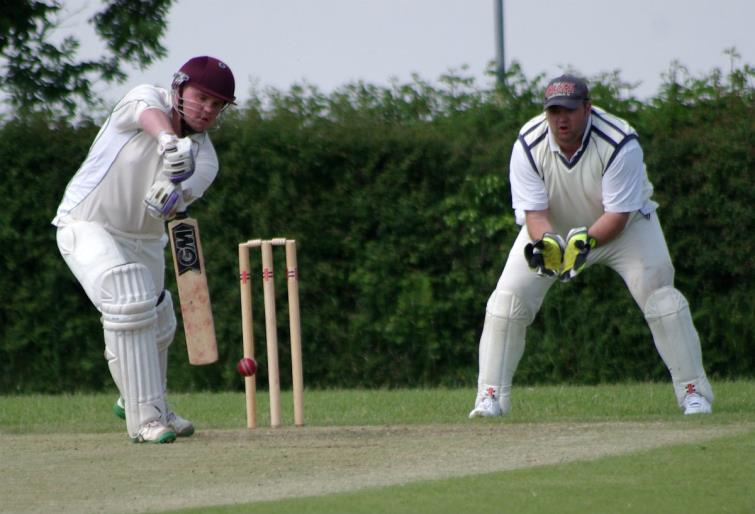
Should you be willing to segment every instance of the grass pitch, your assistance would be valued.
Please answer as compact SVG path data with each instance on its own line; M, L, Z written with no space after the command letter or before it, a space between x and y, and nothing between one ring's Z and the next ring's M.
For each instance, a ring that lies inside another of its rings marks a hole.
M306 427L269 429L265 394L259 394L258 430L246 431L243 393L181 394L169 398L176 410L196 423L197 435L170 445L135 445L128 442L123 423L111 414L114 395L0 396L0 512L324 512L464 512L663 513L752 512L755 501L750 478L755 475L755 381L713 383L717 396L712 416L683 417L676 407L669 384L632 384L590 387L517 387L512 415L497 419L466 419L475 391L463 389L344 391L306 391L305 398ZM283 393L284 424L291 424L291 396Z

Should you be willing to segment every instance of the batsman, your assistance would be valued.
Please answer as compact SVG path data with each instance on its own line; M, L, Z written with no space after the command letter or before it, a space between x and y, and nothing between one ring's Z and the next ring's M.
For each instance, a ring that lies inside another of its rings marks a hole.
M165 248L168 241L164 224L204 194L217 175L219 166L217 156L207 131L229 105L234 103L235 82L230 67L214 57L203 56L190 59L175 73L170 90L150 85L136 86L119 101L99 131L84 161L67 186L52 224L57 227L57 245L64 260L101 316L108 367L120 395L114 407L116 414L125 418L129 437L135 442L166 443L194 433L194 424L172 411L166 400L168 351L177 330L172 295L165 288Z
M544 111L523 126L514 145L510 161L510 180L513 206L518 224L522 227L511 249L496 288L488 299L479 347L478 393L470 416L499 416L511 410L512 380L525 348L525 334L540 308L548 290L556 281L569 282L595 264L608 266L620 275L647 321L657 350L669 371L678 404L684 415L710 413L714 395L703 367L700 342L692 320L687 300L674 286L674 269L656 211L658 204L652 200L653 189L646 172L643 153L635 130L623 120L591 104L588 87L583 79L570 75L563 75L549 82L544 95Z

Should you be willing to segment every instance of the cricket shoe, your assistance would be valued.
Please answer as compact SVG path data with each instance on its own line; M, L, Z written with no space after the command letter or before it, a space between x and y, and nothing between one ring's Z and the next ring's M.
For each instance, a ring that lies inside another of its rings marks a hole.
M141 426L135 437L131 437L131 441L135 443L152 443L156 444L171 443L175 441L176 437L176 433L170 428L164 425L159 421L155 420Z
M171 410L169 410L166 416L167 425L173 430L178 437L188 437L194 434L195 429L192 423Z
M501 416L503 413L497 397L497 389L493 387L487 387L482 393L478 393L474 409L469 413L469 418L482 417L490 417Z
M686 395L682 403L682 407L684 411L684 415L701 414L708 414L712 412L712 408L710 402L704 397L698 393L694 392Z
M169 410L166 416L166 423L175 433L179 437L188 437L194 434L195 429L192 423L184 418ZM125 405L123 399L119 397L113 406L113 411L117 417L125 420Z
M115 415L121 419L126 420L125 408L125 404L123 398L119 397L114 404L112 408Z

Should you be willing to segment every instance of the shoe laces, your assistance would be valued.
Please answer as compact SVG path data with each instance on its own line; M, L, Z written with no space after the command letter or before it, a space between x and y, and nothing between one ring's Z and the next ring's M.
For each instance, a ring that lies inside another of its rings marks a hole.
M145 439L145 434L154 429L161 429L165 426L157 420L153 420L142 425L137 434L136 439L141 441Z
M494 396L489 394L485 394L480 401L479 406L486 411L494 411L498 400Z
M166 421L168 425L173 425L177 420L177 415L172 411L168 411L166 415L165 416Z

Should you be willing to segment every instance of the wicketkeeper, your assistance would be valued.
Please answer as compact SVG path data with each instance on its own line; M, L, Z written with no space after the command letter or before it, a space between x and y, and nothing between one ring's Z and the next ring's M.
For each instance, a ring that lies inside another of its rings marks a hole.
M117 104L97 135L84 162L68 184L53 223L57 228L57 243L63 258L101 315L108 367L121 396L114 406L115 413L125 418L129 436L135 442L171 443L178 436L191 436L195 430L193 424L172 411L166 401L168 350L177 328L171 293L164 289L166 235L164 225L176 212L201 197L218 173L218 160L207 131L226 107L234 102L235 80L227 64L212 57L203 56L189 59L174 76L171 91L146 84L134 88Z
M687 300L674 286L674 269L656 212L658 204L651 199L653 188L647 176L642 150L635 130L624 121L591 104L587 85L582 79L564 74L548 83L544 98L544 111L523 126L514 145L510 163L510 183L517 222L522 228L511 250L495 290L488 300L479 349L478 394L470 417L503 415L510 411L512 380L525 348L525 334L540 308L547 291L557 281L569 282L594 264L607 265L621 276L648 323L658 352L669 370L678 404L685 414L710 413L714 395L703 367L700 342L691 317Z

